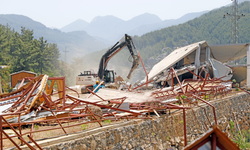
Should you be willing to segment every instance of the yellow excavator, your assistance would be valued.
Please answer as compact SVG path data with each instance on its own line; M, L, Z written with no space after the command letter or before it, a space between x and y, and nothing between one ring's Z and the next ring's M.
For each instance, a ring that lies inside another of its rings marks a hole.
M76 84L79 85L86 85L81 88L81 94L88 93L88 89L87 91L86 88L93 90L93 85L98 79L99 77L99 80L104 81L105 84L115 82L115 74L113 70L107 70L107 65L110 59L123 49L123 48L128 47L128 49L133 59L133 63L128 75L127 76L128 79L130 79L132 72L138 67L139 63L139 56L134 53L136 53L134 44L132 39L130 35L125 34L125 36L107 51L102 57L100 61L99 66L98 74L95 74L90 71L85 71L76 77Z

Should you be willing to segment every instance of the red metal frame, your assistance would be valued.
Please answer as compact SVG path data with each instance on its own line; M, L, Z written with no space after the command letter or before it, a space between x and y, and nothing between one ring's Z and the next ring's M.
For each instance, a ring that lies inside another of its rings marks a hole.
M46 85L49 93L43 92L39 98L45 101L37 109L37 111L43 110L46 111L50 111L53 117L49 119L31 121L27 122L22 122L20 118L22 114L26 114L30 112L24 107L30 97L33 97L32 93L36 89L38 84L42 78L35 80L35 78L27 78L32 83L24 89L20 86L21 95L11 95L8 97L3 97L0 101L8 100L14 98L19 97L17 101L12 106L5 114L0 115L0 120L4 120L4 123L0 122L1 149L3 149L3 139L8 139L16 146L20 149L12 139L15 137L21 137L24 135L28 135L29 139L40 149L41 149L32 136L33 133L41 132L51 130L62 129L65 135L67 133L65 129L74 126L96 122L102 127L101 121L106 120L117 120L121 118L124 118L128 120L133 119L147 119L151 118L149 113L154 112L158 117L160 112L166 112L171 109L178 109L183 111L183 119L184 125L183 125L185 144L187 146L186 127L186 109L191 109L195 119L201 128L201 126L193 110L194 107L199 107L203 109L210 127L212 124L208 117L205 109L198 104L203 103L211 107L212 107L214 115L214 121L217 125L217 121L214 106L202 98L202 96L207 95L211 93L216 96L221 93L221 96L225 96L227 92L226 87L221 84L221 78L215 78L211 79L210 75L207 73L205 78L201 77L201 72L206 72L205 68L202 69L199 75L197 75L190 71L190 72L195 75L200 79L196 80L188 79L181 82L180 81L174 68L171 68L164 83L163 87L165 87L167 81L170 77L171 83L171 87L167 89L161 89L152 92L150 99L150 101L139 103L130 103L129 106L130 110L121 109L120 107L125 101L126 97L112 99L106 100L97 94L88 89L87 90L91 93L88 97L94 95L101 99L97 102L91 102L86 99L80 99L78 92L65 86L65 77L49 77L48 80L52 80L50 88ZM42 123L43 122L50 122L57 123L59 127L48 128L50 129L34 130L33 129L34 124ZM3 130L4 127L8 127L12 128L17 125L19 129L19 133L14 136L6 136ZM99 115L92 112L88 107L91 105L114 111L103 112L103 115ZM148 81L148 75L139 53L137 52L142 63L146 76L146 83L138 86L130 90L131 86L129 87L128 91L134 91L146 84L146 88L148 84L154 80ZM56 80L62 80L63 86L61 91L51 93ZM18 116L18 123L9 123L3 118L6 116ZM31 124L32 126L29 132L21 133L21 125ZM75 97L65 94L66 88L71 90L77 93L78 97ZM86 117L92 117L93 121L88 121L77 123L78 119L75 118L84 118ZM52 100L51 95L62 94L63 96L55 100ZM66 113L69 117L60 117L56 114L57 112ZM22 138L20 138L20 141L30 147L30 149L35 149ZM61 123L76 122L75 124L64 126ZM179 87L174 86L174 77L178 81ZM118 115L117 111L127 113L124 115ZM21 107L14 111L14 108L21 104L22 103ZM208 127L206 122L202 122L208 131ZM66 103L66 99L73 101L70 104ZM168 101L164 101L170 98L174 98L176 100ZM138 110L142 112L135 112L132 110ZM79 114L73 114L73 112L77 111ZM147 112L148 116L144 113ZM27 95L25 99L23 97ZM5 137L2 137L4 133Z
M137 50L138 55L140 59L142 65L145 73L146 75L146 90L148 86L148 74L145 68L144 64L140 55L139 51Z

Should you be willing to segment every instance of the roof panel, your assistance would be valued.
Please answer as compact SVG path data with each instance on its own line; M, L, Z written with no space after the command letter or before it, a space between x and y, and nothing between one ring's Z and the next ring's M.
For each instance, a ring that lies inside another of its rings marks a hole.
M226 45L217 45L209 46L211 50L212 54L214 57L216 59L222 62L225 62L239 59L245 56L246 56L247 50L247 45L249 44L228 44Z

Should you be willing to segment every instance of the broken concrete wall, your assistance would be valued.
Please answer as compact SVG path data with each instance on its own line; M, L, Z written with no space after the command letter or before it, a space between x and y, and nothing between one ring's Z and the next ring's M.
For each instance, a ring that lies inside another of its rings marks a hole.
M235 82L240 82L244 81L247 77L247 66L240 66L238 67L232 67L234 73L232 79L235 79L237 81Z
M233 73L231 68L221 63L221 62L211 58L212 59L209 59L211 65L213 69L213 73L214 77L219 78L220 78L225 81L230 80L232 78L233 74Z
M187 65L191 64L195 62L195 59L196 51L193 51L193 52L184 58L184 62L183 65ZM206 47L202 48L201 47L200 56L200 62L205 62L206 60Z

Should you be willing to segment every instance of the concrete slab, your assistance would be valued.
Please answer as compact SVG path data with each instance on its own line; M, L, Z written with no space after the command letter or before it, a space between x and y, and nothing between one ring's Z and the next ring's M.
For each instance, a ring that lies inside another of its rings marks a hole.
M123 102L138 103L151 100L150 96L152 92L153 91L144 91L144 93L140 93L124 91L120 91L115 89L102 88L104 89L100 89L96 94L100 96L101 97L106 100L111 99L119 98L123 97L127 97L127 99ZM93 95L88 99L91 102L100 101L100 99L94 95Z

